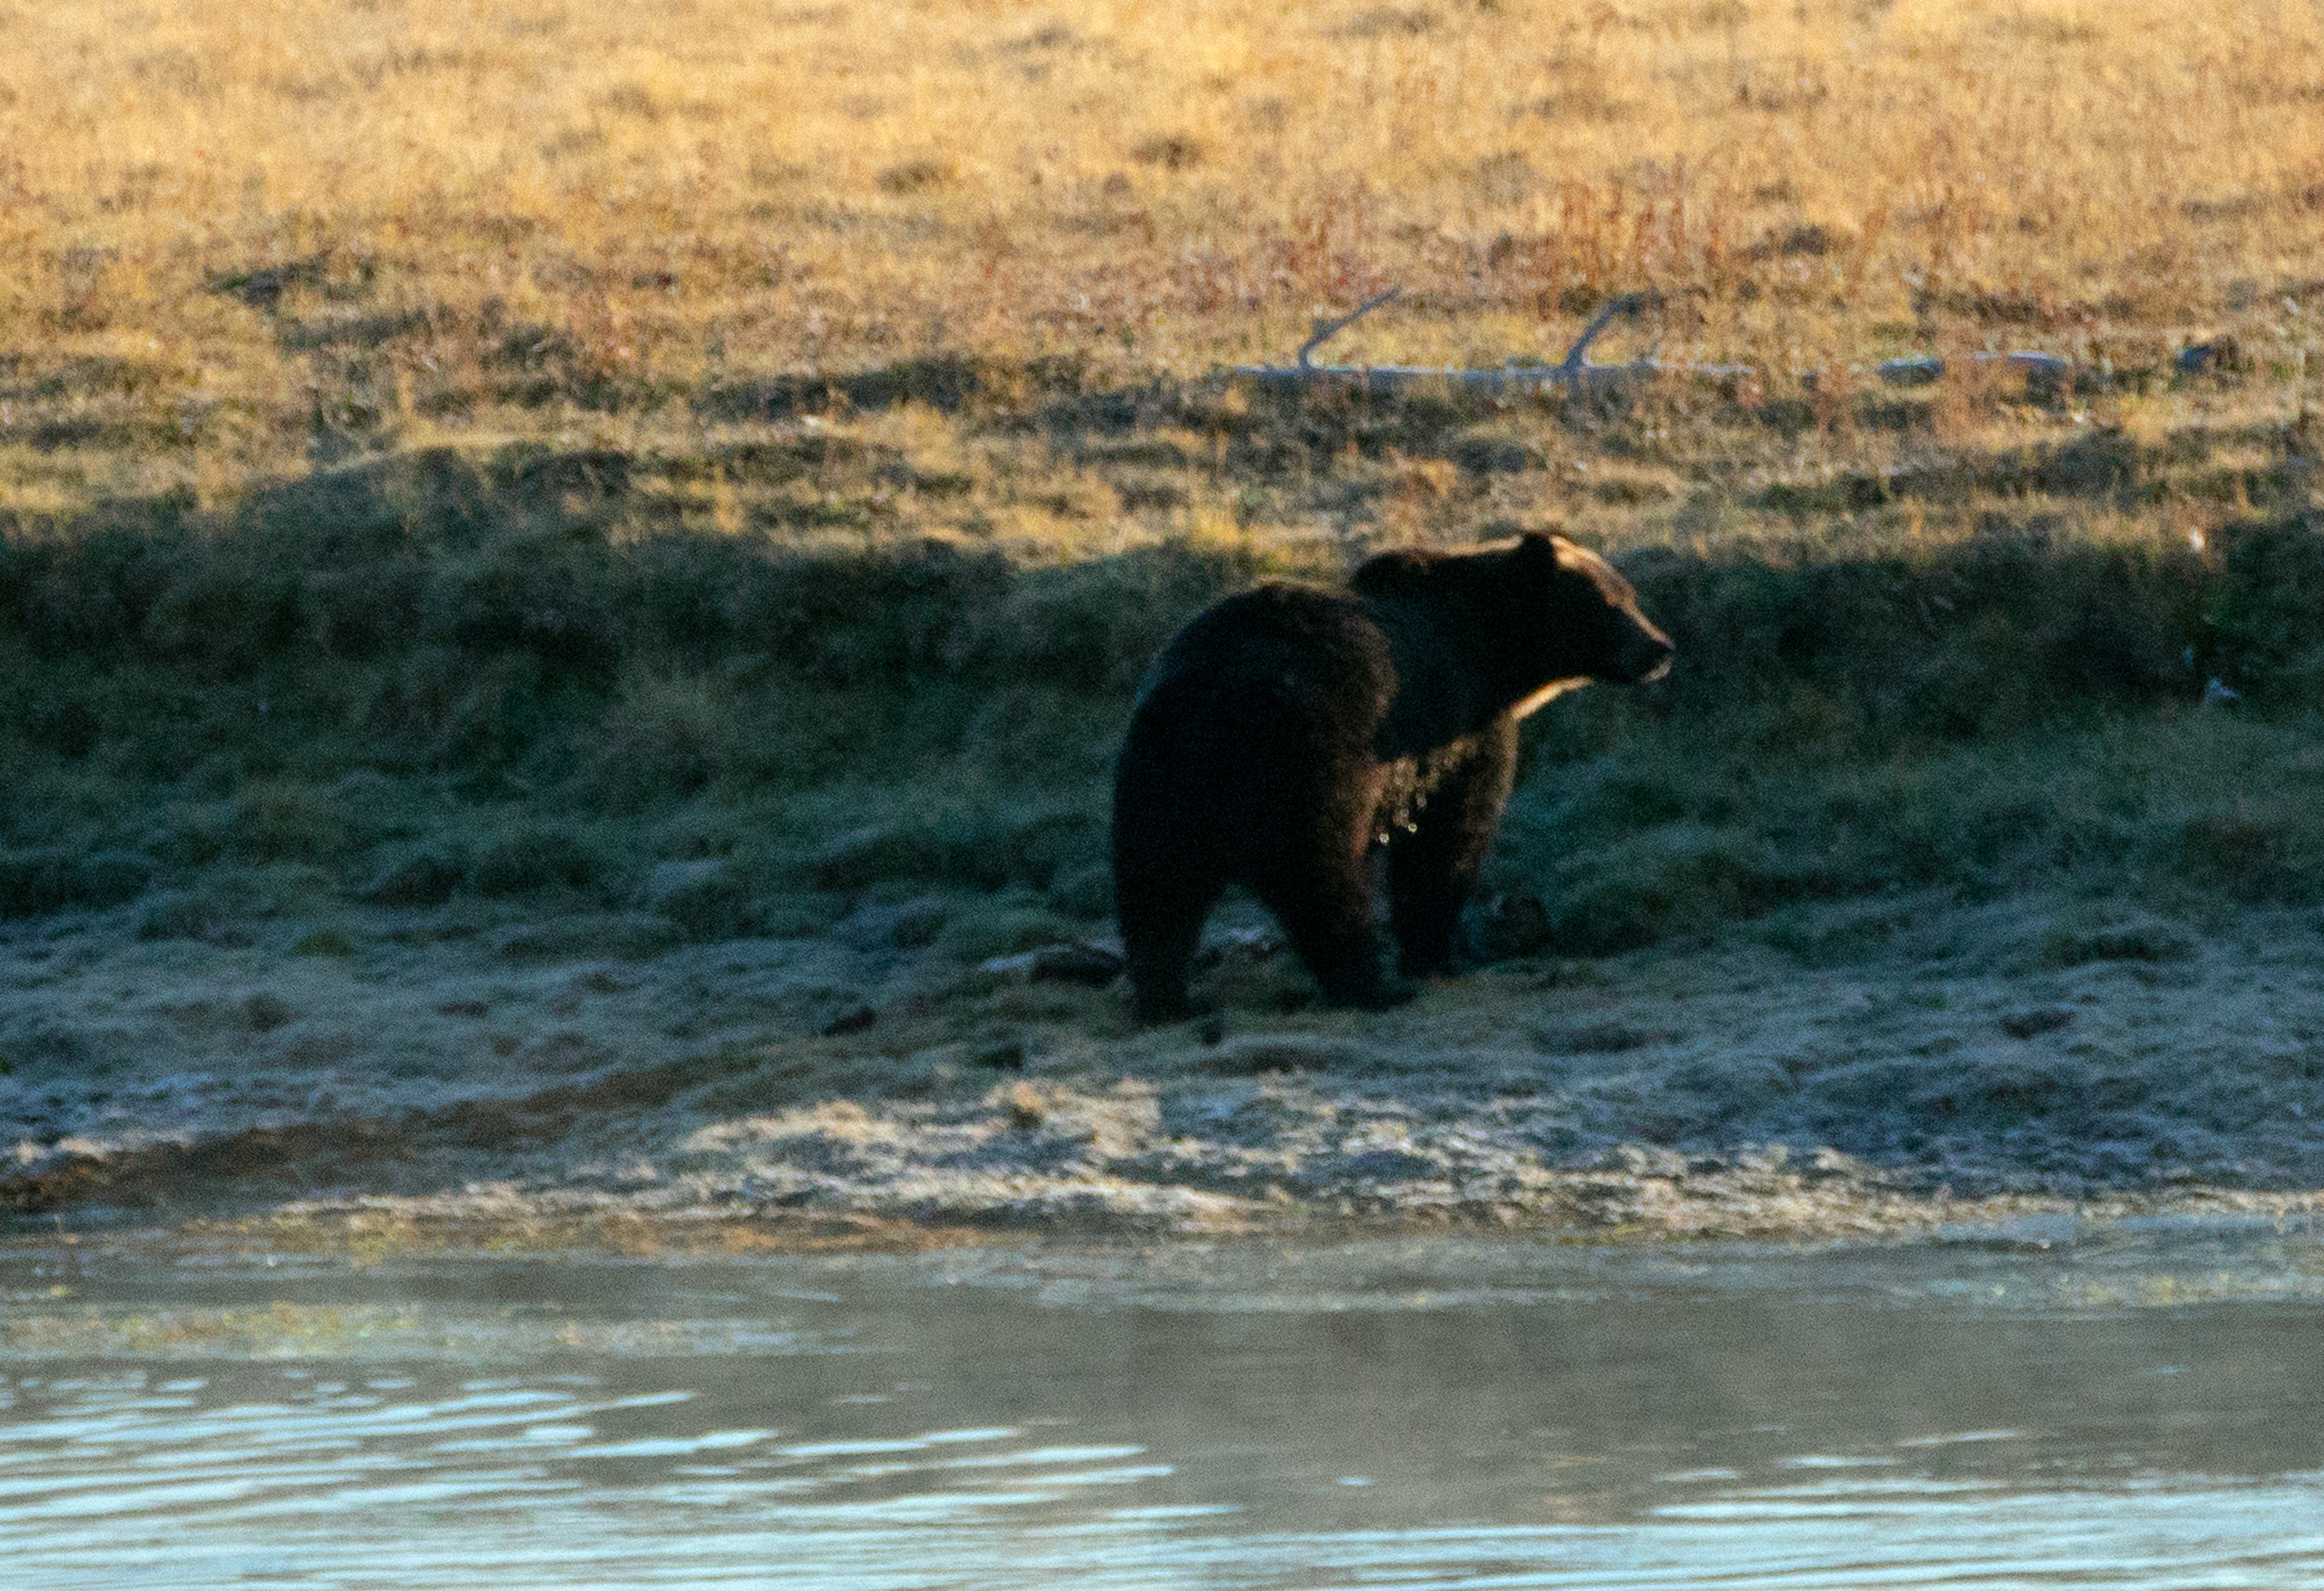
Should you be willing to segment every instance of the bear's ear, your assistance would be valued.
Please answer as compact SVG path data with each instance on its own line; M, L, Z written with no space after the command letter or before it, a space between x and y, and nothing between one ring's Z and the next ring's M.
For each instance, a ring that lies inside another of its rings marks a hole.
M1554 569L1560 564L1559 545L1562 538L1549 533L1539 531L1527 531L1523 534L1517 550L1522 566Z

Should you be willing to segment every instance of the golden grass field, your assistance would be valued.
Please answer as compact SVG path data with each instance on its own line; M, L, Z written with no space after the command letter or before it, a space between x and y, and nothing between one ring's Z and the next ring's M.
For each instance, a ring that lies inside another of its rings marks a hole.
M1308 321L1397 283L1409 295L1334 352L1488 364L1559 351L1605 294L1658 290L1649 332L1667 354L1750 362L1780 393L1803 367L1834 372L1908 348L2034 346L2138 367L2192 336L2230 334L2258 370L2305 380L2309 319L2324 303L2324 15L2308 5L1747 0L1289 5L1196 0L1171 5L425 0L7 0L0 5L0 509L48 516L111 495L189 490L205 506L312 464L429 443L585 437L684 446L712 420L685 400L722 383L958 354L1007 366L1056 355L1126 381L1198 376L1222 363L1287 355Z

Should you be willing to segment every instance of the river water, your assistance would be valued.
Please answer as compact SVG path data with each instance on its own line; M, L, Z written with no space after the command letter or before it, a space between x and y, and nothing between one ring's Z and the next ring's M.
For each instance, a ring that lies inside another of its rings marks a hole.
M2033 1225L1909 1247L1812 1252L1713 1246L1613 1249L1455 1237L1319 1246L1002 1246L918 1255L667 1262L563 1260L352 1263L83 1242L0 1252L0 1585L11 1587L1970 1587L2324 1586L2324 1232L2262 1227Z

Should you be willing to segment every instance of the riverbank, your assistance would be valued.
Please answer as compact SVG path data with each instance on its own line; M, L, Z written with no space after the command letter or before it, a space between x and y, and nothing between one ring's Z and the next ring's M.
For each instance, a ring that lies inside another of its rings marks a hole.
M989 899L870 901L816 935L651 949L622 916L498 920L386 909L347 916L318 954L311 925L257 926L243 943L139 939L126 910L14 931L0 946L0 1142L13 1146L0 1200L43 1226L220 1221L324 1248L519 1243L733 1247L917 1244L1010 1232L1172 1234L1455 1227L1623 1235L1878 1239L2044 1215L2289 1213L2324 1206L2324 971L2313 914L2256 910L2203 924L2090 902L2026 897L1978 906L1932 895L1794 910L1699 941L1597 960L1514 958L1434 988L1410 1009L1379 1016L1307 1010L1307 980L1253 907L1222 915L1206 955L1213 1022L1137 1032L1099 956L960 954Z

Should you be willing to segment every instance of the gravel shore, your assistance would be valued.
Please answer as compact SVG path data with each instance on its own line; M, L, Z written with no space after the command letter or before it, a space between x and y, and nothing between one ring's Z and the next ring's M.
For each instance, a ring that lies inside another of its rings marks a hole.
M942 898L868 904L817 936L668 948L627 918L460 919L380 912L339 923L263 924L236 943L139 940L123 914L53 921L0 942L0 1199L23 1220L263 1220L342 1230L516 1224L737 1230L777 1245L1029 1230L1152 1233L1439 1226L1819 1239L1895 1237L2044 1213L2299 1212L2324 1203L2324 937L2307 915L2255 913L2206 927L2078 902L1900 899L1803 913L1618 959L1508 961L1437 987L1407 1010L1370 1016L1305 1009L1306 980L1255 911L1222 914L1199 985L1220 1007L1210 1022L1137 1032L1097 958L1025 953L967 960L927 924L993 906Z

